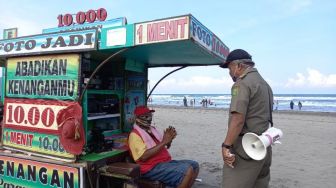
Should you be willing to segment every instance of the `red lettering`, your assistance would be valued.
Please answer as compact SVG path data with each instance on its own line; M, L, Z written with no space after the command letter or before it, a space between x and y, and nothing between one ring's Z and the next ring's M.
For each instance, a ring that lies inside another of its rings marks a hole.
M22 135L22 133L17 133L17 138L16 143L21 145Z
M183 38L184 38L185 26L187 23L187 19L185 18L183 19L178 20L178 26L179 24L181 28L180 33L181 31L180 37Z
M17 137L17 136L16 132L11 132L10 137L10 142L12 143L16 143Z
M177 37L177 22L175 21L169 21L171 22L166 21L165 23L166 31L166 37L167 35L166 40L167 38L172 39L176 39Z
M11 132L10 135L10 142L15 144L27 146L32 146L32 143L34 136L33 134L28 134L17 132Z
M152 23L154 24L148 24L147 27L147 42L156 41L157 41L157 23Z
M157 24L158 32L158 38L157 38L159 41L163 40L167 40L167 38L165 26L165 22L160 22Z
M32 146L32 143L34 136L33 134L30 134L28 135L29 139L29 144L28 142L29 146Z

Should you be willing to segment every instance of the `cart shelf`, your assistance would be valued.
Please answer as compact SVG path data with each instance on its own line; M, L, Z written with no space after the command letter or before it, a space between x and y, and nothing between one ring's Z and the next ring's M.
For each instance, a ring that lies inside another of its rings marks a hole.
M116 114L106 114L102 115L92 116L90 118L90 115L87 119L87 120L91 120L102 119L107 118L120 117L120 113Z

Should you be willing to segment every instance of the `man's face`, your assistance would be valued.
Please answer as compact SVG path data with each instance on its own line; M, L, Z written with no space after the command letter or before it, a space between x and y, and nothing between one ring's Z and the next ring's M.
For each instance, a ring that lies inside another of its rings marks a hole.
M228 67L230 76L231 76L231 78L237 77L236 74L236 73L238 70L238 64L236 63L229 63Z
M152 121L152 115L153 117L152 113L148 113L146 114L145 114L138 116L138 118L142 123L143 126L150 126Z

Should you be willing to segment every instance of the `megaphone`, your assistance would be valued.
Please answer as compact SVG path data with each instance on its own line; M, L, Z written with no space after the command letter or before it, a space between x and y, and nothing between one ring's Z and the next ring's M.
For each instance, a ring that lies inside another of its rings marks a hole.
M255 160L261 160L265 158L267 151L267 147L271 145L271 144L280 143L279 140L283 136L283 132L279 129L272 127L268 129L260 136L254 133L247 133L243 136L242 140L242 144L243 148L248 156Z

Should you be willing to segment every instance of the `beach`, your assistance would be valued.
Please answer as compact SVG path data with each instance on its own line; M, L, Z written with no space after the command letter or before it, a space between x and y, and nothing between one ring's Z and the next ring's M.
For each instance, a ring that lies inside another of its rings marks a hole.
M273 146L273 157L271 169L271 175L270 188L289 188L293 187L314 188L334 188L336 183L336 164L334 160L336 156L336 113L311 112L289 111L274 111L273 116L274 126L281 129L284 134L281 140L281 144ZM153 119L153 123L161 130L169 126L174 126L179 134L174 140L170 152L172 155L173 159L191 159L199 162L200 166L200 172L198 178L203 181L194 183L194 188L211 188L220 187L221 181L223 162L221 154L221 144L224 140L227 131L228 113L227 109L196 108L164 106L149 106L155 110Z

